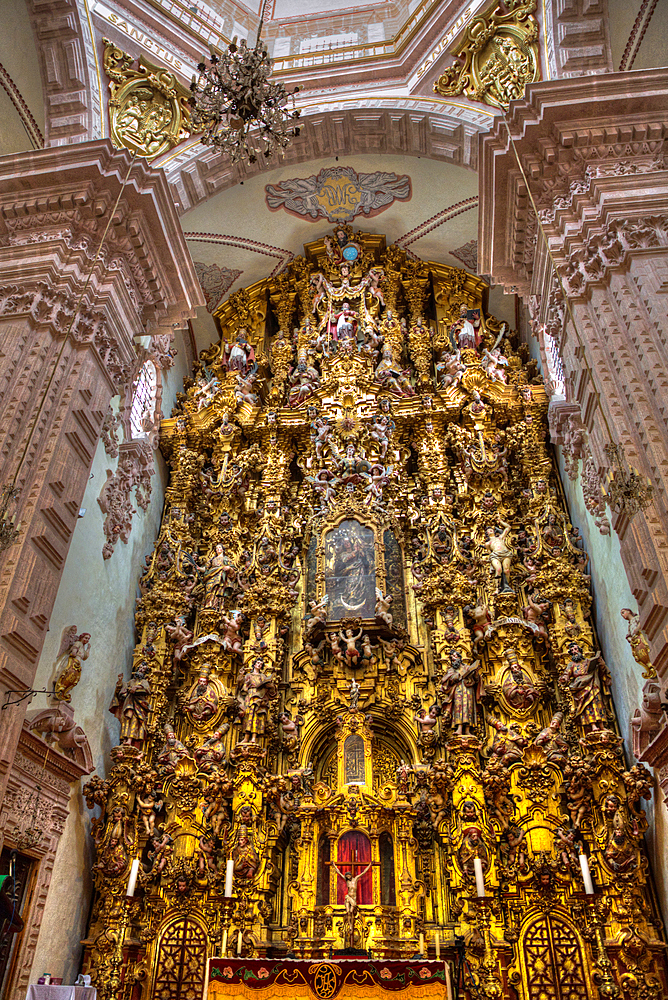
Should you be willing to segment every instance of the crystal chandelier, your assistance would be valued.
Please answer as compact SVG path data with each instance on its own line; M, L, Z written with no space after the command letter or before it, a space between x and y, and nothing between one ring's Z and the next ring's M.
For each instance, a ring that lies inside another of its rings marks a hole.
M624 513L630 520L638 513L647 509L654 500L654 488L648 479L644 478L632 467L625 469L625 454L622 445L611 444L606 445L605 450L611 465L607 486L603 491L612 510L618 513Z
M193 77L191 84L191 128L201 133L201 143L215 147L228 154L233 162L245 159L254 164L261 152L267 159L277 150L285 149L293 136L299 135L300 129L294 123L301 113L294 106L294 96L300 88L288 95L283 84L270 82L272 63L266 46L260 39L263 22L261 19L254 48L248 47L244 39L237 46L235 38L220 56L212 49L208 65L205 56L198 66L199 78Z

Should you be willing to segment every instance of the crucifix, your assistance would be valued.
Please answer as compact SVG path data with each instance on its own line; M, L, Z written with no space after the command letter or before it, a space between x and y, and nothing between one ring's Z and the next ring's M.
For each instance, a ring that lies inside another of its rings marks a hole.
M348 928L350 945L352 948L354 940L354 929L355 919L359 911L357 901L357 886L359 881L368 870L372 867L380 867L380 862L369 862L359 874L353 876L351 872L341 872L335 863L331 861L325 861L326 866L331 865L339 876L344 879L346 886L346 894L344 898L344 903L346 911L346 923ZM352 861L347 863L352 868L362 867L363 862Z

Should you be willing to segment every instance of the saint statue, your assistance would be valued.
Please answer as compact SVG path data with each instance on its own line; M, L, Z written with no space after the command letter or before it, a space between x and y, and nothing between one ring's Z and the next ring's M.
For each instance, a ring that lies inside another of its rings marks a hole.
M445 706L444 715L458 736L468 732L477 724L477 701L481 692L481 684L479 672L479 659L467 664L458 650L454 648L450 650L450 665L443 676L440 687Z
M151 689L147 675L149 668L147 661L142 660L126 685L123 679L123 675L119 673L117 684L109 711L117 717L121 723L121 742L134 745L140 746L145 736L149 711L149 701Z
M583 725L595 730L607 727L608 715L603 696L603 686L608 686L609 680L608 672L599 652L590 658L586 657L578 643L573 642L567 647L570 659L558 682L567 687L573 698L575 715Z
M185 709L195 723L203 723L210 719L217 713L219 705L219 698L215 684L209 679L210 668L206 665L202 670L186 704Z

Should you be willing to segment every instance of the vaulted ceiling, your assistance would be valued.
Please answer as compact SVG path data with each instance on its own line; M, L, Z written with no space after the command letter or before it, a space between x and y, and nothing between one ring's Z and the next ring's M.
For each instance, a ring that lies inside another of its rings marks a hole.
M273 54L276 75L290 85L299 84L303 127L280 164L261 161L254 166L234 166L193 138L154 163L166 172L211 309L221 297L283 266L303 245L330 228L338 210L299 216L269 193L345 168L359 178L387 175L386 181L363 181L385 187L378 210L355 217L353 226L384 234L418 256L476 269L478 134L489 129L498 111L463 97L446 101L433 92L433 83L452 60L450 50L474 14L491 6L488 0L394 0L390 2L326 0L85 0L2 0L3 40L0 67L0 153L107 136L108 83L102 68L103 38L108 37L126 51L172 69L186 85L203 50L226 45L234 35L254 40L264 6L263 36ZM668 3L634 0L538 0L542 71L547 77L589 74L667 63ZM201 346L216 334L211 318L204 309L195 329ZM389 196L401 188L402 198Z

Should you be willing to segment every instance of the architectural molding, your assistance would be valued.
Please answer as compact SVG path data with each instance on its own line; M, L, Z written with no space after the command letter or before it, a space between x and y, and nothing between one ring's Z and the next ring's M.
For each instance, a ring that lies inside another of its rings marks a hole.
M545 27L543 40L551 78L568 78L613 72L612 55L609 30L608 0L546 0L543 8L545 13Z
M473 170L477 169L477 135L483 128L460 118L423 111L420 107L370 106L366 100L363 107L335 110L302 110L301 135L291 142L281 161L282 167L340 155L379 154L416 156L455 164ZM156 165L164 168L180 213L184 213L238 183L275 169L276 164L259 156L256 165L233 163L194 142L189 143L175 158L158 160ZM492 119L485 116L485 128Z
M0 62L0 83L13 105L34 147L39 148L44 147L44 137L32 113L14 81L4 66Z
M668 664L668 560L664 542L668 527L663 500L668 490L668 426L663 406L668 390L668 343L664 335L665 289L668 278L668 175L663 138L668 134L668 69L639 72L612 74L597 78L595 103L586 79L559 80L531 85L524 100L513 103L508 116L512 145L504 125L484 137L481 144L480 268L496 282L518 290L532 314L533 331L541 343L549 325L563 363L567 402L579 408L583 430L573 424L570 440L583 439L570 460L572 470L580 446L584 502L601 531L608 532L608 517L619 536L623 561L652 649L652 659L661 673ZM609 470L608 444L622 445L628 462L654 485L658 503L630 519L622 512L607 515L602 487ZM540 213L545 237L539 236L534 204ZM554 266L569 301L568 317Z
M28 0L28 8L31 19L40 66L45 103L45 146L58 146L100 139L105 135L97 64L91 27L84 0Z

